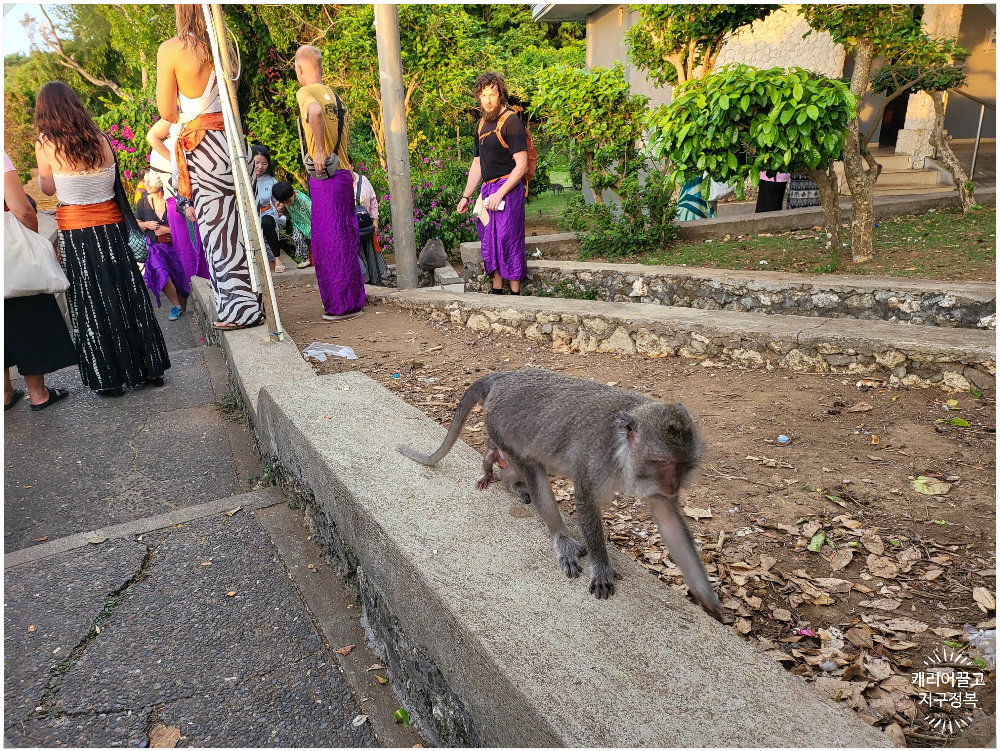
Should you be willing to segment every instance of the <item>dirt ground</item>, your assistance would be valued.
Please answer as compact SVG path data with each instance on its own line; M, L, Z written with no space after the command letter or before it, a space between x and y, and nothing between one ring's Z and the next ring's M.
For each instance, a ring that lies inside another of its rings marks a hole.
M306 278L277 285L283 325L301 350L314 341L351 346L360 359L312 363L319 374L360 370L447 426L459 399L471 381L492 371L537 366L632 389L651 397L682 401L696 419L707 450L698 477L682 500L708 572L731 619L730 628L798 674L815 677L819 687L898 740L917 746L942 746L933 721L975 717L979 732L995 733L995 668L989 669L976 697L979 710L927 707L911 684L911 675L953 647L962 654L949 660L958 669L979 670L982 653L967 642L964 626L995 629L996 493L995 396L949 395L938 389L910 390L839 376L702 366L696 361L596 353L563 355L524 339L480 335L451 324L438 324L388 304L367 307L361 317L338 324L324 323L315 282ZM646 507L634 498L619 499L603 514L608 537L666 585L687 592L679 572L666 555ZM481 452L486 443L480 414L471 416L462 438ZM553 477L553 487L565 515L574 516L572 483ZM912 489L918 476L945 483L928 495ZM957 417L969 424L966 428L946 422Z

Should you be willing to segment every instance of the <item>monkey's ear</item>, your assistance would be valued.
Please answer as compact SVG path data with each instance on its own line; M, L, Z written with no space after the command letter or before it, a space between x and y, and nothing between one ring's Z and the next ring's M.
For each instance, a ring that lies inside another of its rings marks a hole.
M637 438L638 422L634 416L625 411L619 411L615 419L616 429L628 440L629 444L633 444Z

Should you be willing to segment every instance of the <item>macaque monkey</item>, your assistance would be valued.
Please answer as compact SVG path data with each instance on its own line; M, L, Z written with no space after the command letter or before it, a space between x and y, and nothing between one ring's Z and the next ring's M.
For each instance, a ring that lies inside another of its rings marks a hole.
M505 459L502 452L491 439L487 436L487 450L483 460L483 467L484 475L476 483L476 488L483 491L493 482L501 481L510 492L517 496L526 504L531 504L531 498L525 483ZM493 474L493 464L498 464L501 470L499 479Z
M600 510L616 493L643 498L650 506L654 520L674 562L679 566L691 593L706 612L720 621L724 613L713 591L678 504L678 492L701 457L702 447L688 411L681 405L655 401L634 392L540 369L493 373L475 381L462 398L443 444L430 457L402 445L398 451L426 467L436 465L453 447L472 408L482 402L490 460L500 457L508 464L508 481L522 482L551 534L558 564L567 577L575 578L582 572L580 558L590 552L590 592L602 600L614 594L617 574L608 557ZM572 538L560 515L547 474L571 478L575 486L577 514L587 547ZM500 452L490 458L491 444Z

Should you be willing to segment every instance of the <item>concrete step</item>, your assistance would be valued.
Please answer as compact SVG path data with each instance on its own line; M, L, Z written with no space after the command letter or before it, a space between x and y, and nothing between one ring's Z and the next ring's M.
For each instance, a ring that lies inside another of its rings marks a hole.
M878 186L891 186L908 187L933 186L937 184L938 174L936 170L928 170L889 171L884 171L880 174L876 184Z
M881 179L876 185L874 193L875 196L945 196L950 193L958 194L953 187L944 185L908 186L883 185Z
M558 286L568 284L581 292L593 293L602 302L679 306L746 313L877 320L957 328L977 328L996 312L996 284L983 282L941 282L928 279L847 275L741 271L689 267L544 260L528 262L528 276L524 283L524 294L554 293ZM482 272L482 259L471 256L467 261L468 291L487 292L476 276Z
M891 746L888 738L755 649L615 549L608 552L622 578L612 599L599 601L588 592L586 579L568 579L558 568L547 533L538 517L515 518L510 509L517 501L497 484L482 492L473 487L483 458L461 440L435 468L418 465L396 451L401 443L426 452L441 444L445 429L361 372L348 372L262 389L259 402L262 448L301 489L322 544L350 576L364 604L366 627L399 697L433 746L620 747L814 746L822 738L846 746Z
M903 325L881 321L783 315L764 316L737 312L656 305L626 305L588 300L471 294L453 295L443 292L419 290L399 291L370 287L365 289L373 303L379 299L429 314L432 320L451 322L474 330L527 338L564 352L606 351L660 357L672 356L734 363L748 367L785 367L798 372L828 372L855 375L878 375L893 384L923 387L939 384L948 389L970 391L970 384L981 390L995 388L996 336L994 331Z

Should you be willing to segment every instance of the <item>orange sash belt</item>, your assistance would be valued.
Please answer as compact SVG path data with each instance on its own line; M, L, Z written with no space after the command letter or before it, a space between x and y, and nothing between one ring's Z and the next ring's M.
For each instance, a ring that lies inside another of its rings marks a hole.
M189 199L193 196L186 157L186 152L192 151L199 145L207 131L225 131L224 120L221 112L200 115L189 123L178 136L175 143L175 152L178 170L178 194Z
M124 219L114 199L100 203L87 205L61 205L57 207L56 212L57 225L59 230L74 230L119 223Z

